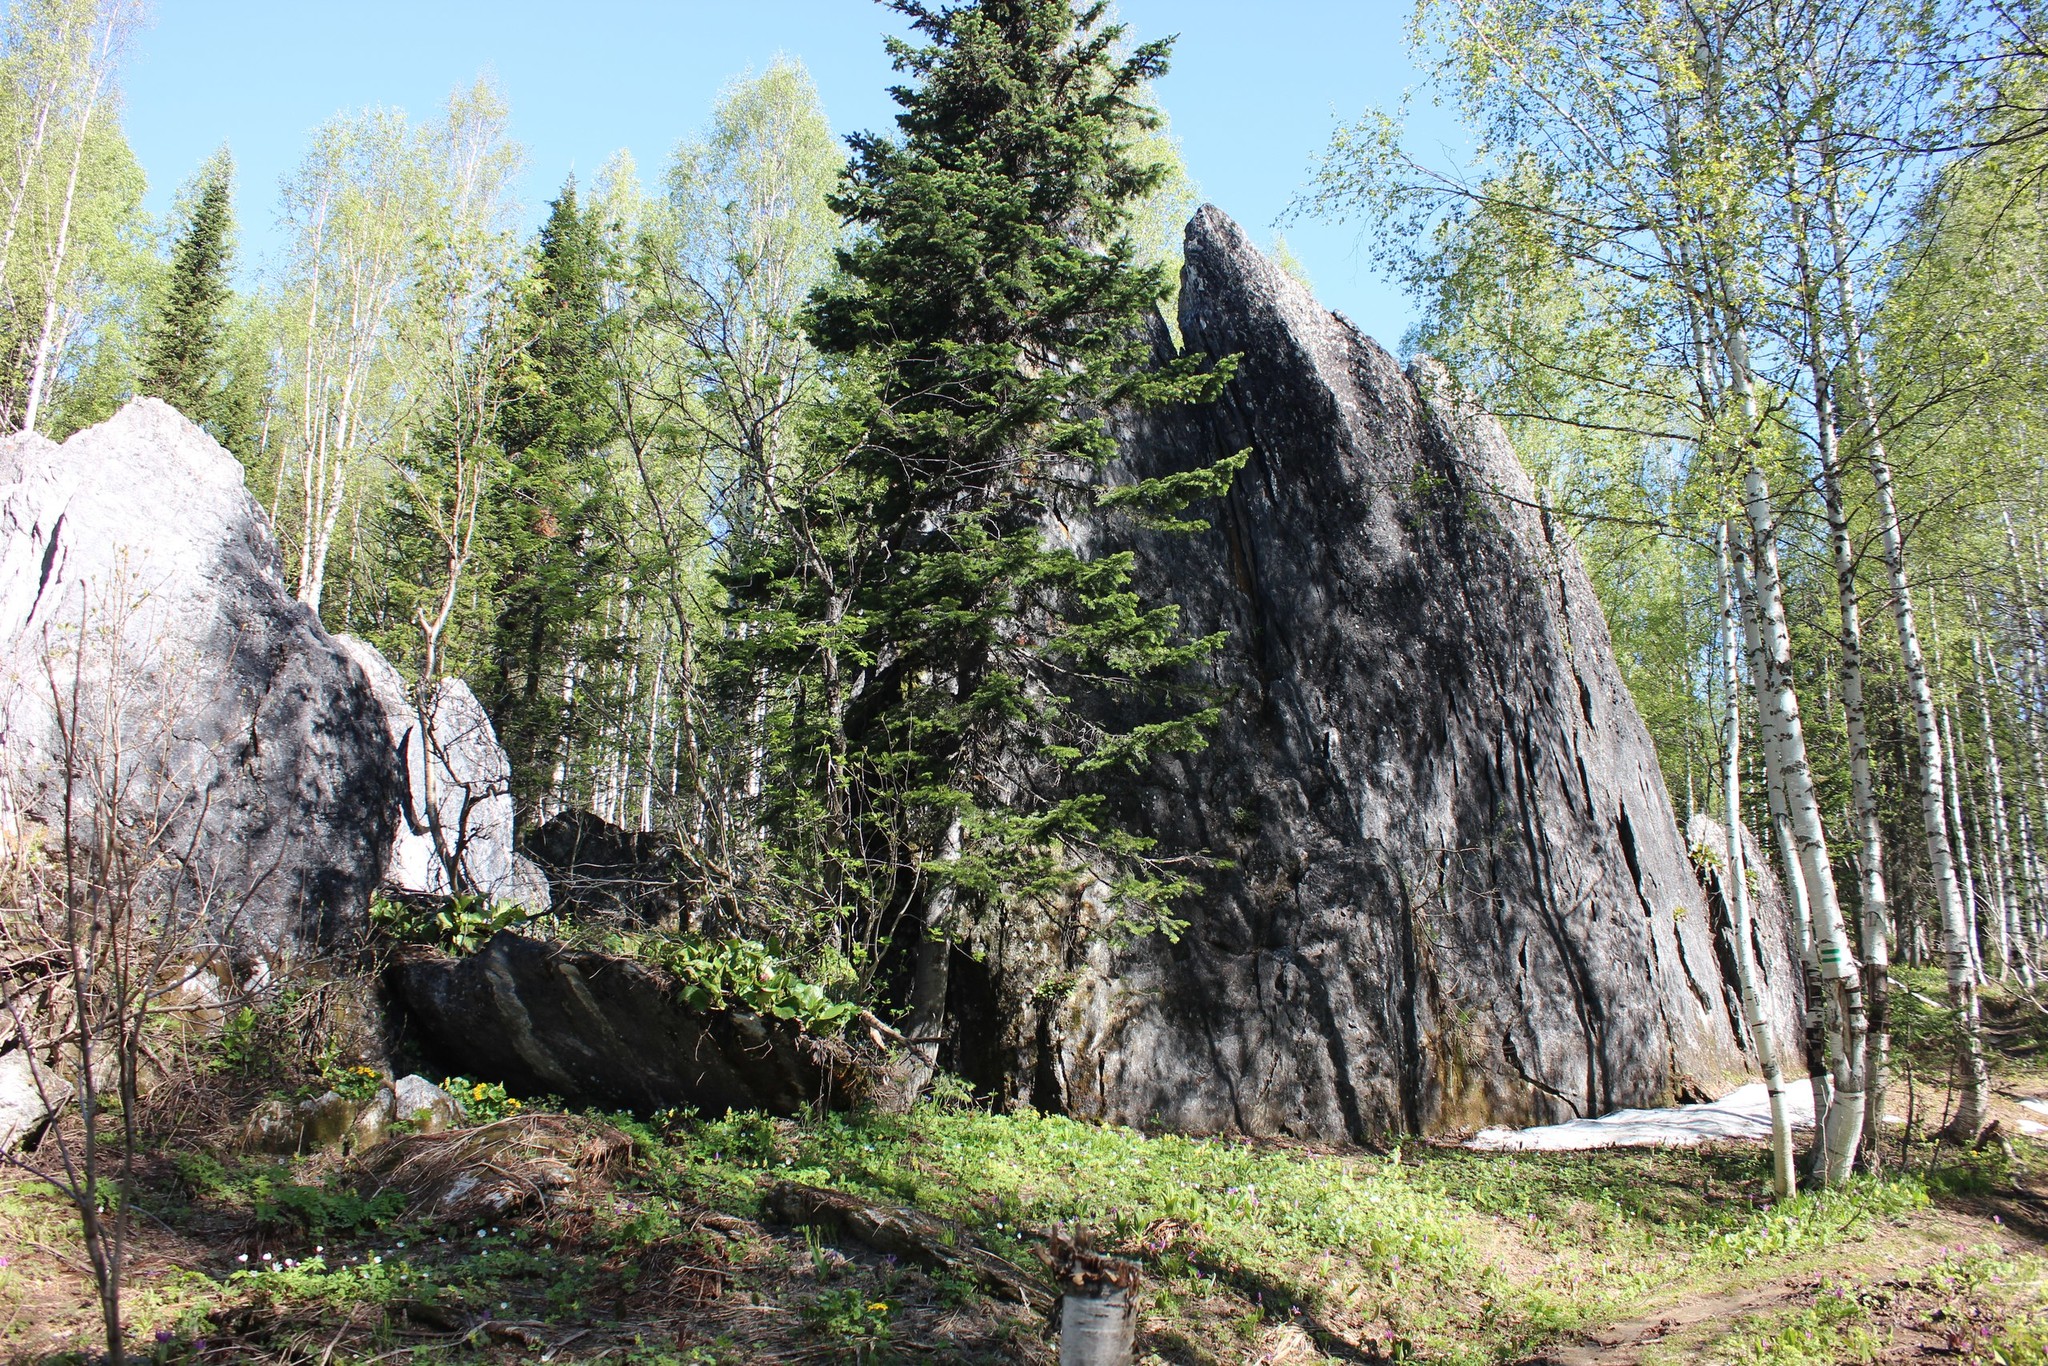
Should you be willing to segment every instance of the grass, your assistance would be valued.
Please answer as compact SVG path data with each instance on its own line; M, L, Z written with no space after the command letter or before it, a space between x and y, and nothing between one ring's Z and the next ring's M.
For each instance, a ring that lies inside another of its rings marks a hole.
M406 1215L404 1199L363 1189L335 1159L250 1159L185 1134L148 1160L128 1324L140 1352L158 1363L609 1362L653 1366L812 1361L1051 1362L1045 1319L955 1276L912 1266L816 1228L782 1228L760 1214L774 1182L799 1181L938 1215L1013 1262L1030 1267L1050 1230L1082 1227L1143 1267L1141 1360L1180 1363L1370 1361L1519 1362L1615 1323L1642 1337L1641 1360L1779 1364L1924 1359L1924 1351L1982 1365L2048 1361L2036 1186L2048 1185L2048 1150L2025 1137L1971 1152L1910 1143L1911 1167L1777 1205L1767 1202L1766 1153L1751 1145L1566 1154L1484 1154L1420 1143L1389 1153L1147 1133L1045 1115L930 1103L907 1116L838 1115L801 1123L758 1116L609 1118L637 1140L630 1169L527 1216L456 1226ZM95 1328L69 1215L46 1187L0 1184L0 1358L83 1362ZM2005 1082L2031 1088L2036 1044L2048 1038L2030 1004L1992 992ZM1923 1079L1941 1058L1905 1050Z

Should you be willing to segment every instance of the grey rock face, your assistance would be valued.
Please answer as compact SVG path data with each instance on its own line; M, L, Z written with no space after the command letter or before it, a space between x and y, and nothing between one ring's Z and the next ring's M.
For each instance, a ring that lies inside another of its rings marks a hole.
M543 913L549 906L546 878L514 850L514 811L510 788L510 764L488 717L466 682L459 679L441 679L428 699L424 726L413 689L373 645L354 636L335 637L371 681L393 752L402 766L404 792L395 809L398 817L384 873L385 882L406 892L434 895L452 894L447 858L457 859L466 888Z
M397 1080L394 1089L394 1111L397 1120L412 1124L417 1132L424 1134L439 1133L461 1125L464 1113L460 1103L444 1089L418 1074L411 1074Z
M145 398L60 445L30 433L0 440L0 779L15 806L0 818L61 834L64 768L50 683L67 698L76 679L83 730L120 739L97 747L100 772L111 771L118 752L123 828L169 860L153 891L259 963L358 934L390 840L398 779L379 713L363 675L286 587L280 552L234 458L166 404ZM94 793L78 792L78 808L90 811Z
M28 1052L17 1049L0 1055L0 1154L5 1154L40 1132L52 1115L72 1098L75 1089L54 1071L36 1062Z
M791 1025L744 1008L698 1010L683 1003L667 974L635 961L500 932L478 953L459 959L418 947L401 951L391 969L392 982L431 1054L465 1075L496 1080L524 1094L552 1093L575 1105L652 1110L689 1105L714 1115L730 1109L792 1114L821 1099L846 1103L849 1074Z
M1762 973L1758 988L1782 1065L1790 1076L1803 1073L1803 991L1799 970L1799 945L1789 901L1768 855L1745 824L1741 833L1754 958ZM1755 1048L1742 1021L1738 980L1733 955L1733 921L1725 884L1726 852L1725 826L1702 811L1690 819L1685 830L1689 854L1705 890L1723 973L1725 1007L1746 1049Z
M698 879L675 834L664 831L636 832L625 830L588 811L566 809L527 833L523 846L547 880L555 907L577 916L624 919L631 922L687 926Z
M986 968L955 958L953 1016L964 1023L958 1066L985 1083L1085 1117L1182 1129L1360 1140L1502 1123L1541 1123L1697 1097L1742 1069L1711 926L1645 730L1617 671L1600 607L1574 548L1548 517L1498 426L1468 406L1426 361L1409 371L1264 259L1230 220L1206 207L1188 227L1179 322L1191 353L1243 359L1219 403L1131 418L1120 435L1125 478L1187 471L1249 447L1251 459L1200 535L1084 527L1098 550L1134 549L1147 598L1179 604L1187 634L1225 633L1222 652L1190 681L1222 697L1222 720L1205 752L1165 758L1112 796L1116 817L1173 856L1207 851L1234 864L1202 874L1177 944L1153 936L1074 961L998 924L980 945Z
M310 1152L363 1152L386 1141L393 1121L405 1117L398 1109L398 1098L393 1085L385 1084L367 1099L350 1099L332 1090L294 1105L278 1099L261 1102L242 1125L237 1144L244 1151L289 1155Z

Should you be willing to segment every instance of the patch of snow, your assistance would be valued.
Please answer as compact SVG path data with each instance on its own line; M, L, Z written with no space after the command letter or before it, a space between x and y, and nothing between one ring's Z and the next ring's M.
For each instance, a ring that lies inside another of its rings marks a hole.
M2048 1101L2033 1099L2021 1099L2017 1102L2022 1107L2039 1114L2048 1115Z
M1768 1139L1771 1131L1768 1092L1763 1082L1754 1082L1736 1089L1717 1101L1658 1109L1623 1109L1603 1116L1523 1129L1484 1128L1463 1146L1486 1151L1575 1151L1624 1146L1692 1146L1704 1142L1729 1139ZM1813 1091L1806 1079L1786 1079L1785 1097L1791 1123L1796 1129L1813 1127Z

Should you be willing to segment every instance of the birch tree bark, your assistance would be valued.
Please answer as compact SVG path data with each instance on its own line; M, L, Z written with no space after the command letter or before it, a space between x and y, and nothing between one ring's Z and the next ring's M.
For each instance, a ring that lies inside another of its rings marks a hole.
M1791 826L1779 762L1771 755L1782 734L1771 712L1773 691L1764 680L1770 666L1762 641L1755 604L1755 590L1742 554L1731 558L1737 601L1758 711L1757 730L1764 761L1764 787L1775 847L1783 864L1781 878L1791 909L1800 958L1804 1053L1817 1131L1811 1168L1825 1179L1825 1136L1834 1096L1836 1067L1830 1060L1842 1056L1837 1032L1829 1030L1827 986L1820 972L1813 916Z
M1741 691L1738 636L1740 632L1730 557L1731 528L1724 522L1718 531L1723 667L1727 696L1724 723L1724 820L1727 834L1725 865L1734 943L1732 947L1745 1019L1754 1042L1768 1092L1772 1128L1773 1188L1778 1199L1786 1199L1795 1192L1797 1181L1784 1082L1775 1040L1758 991L1743 845L1741 837L1740 776Z
M1818 970L1840 1018L1840 1047L1835 1059L1834 1095L1820 1130L1826 1183L1836 1186L1850 1174L1860 1144L1865 1106L1867 1020L1864 1009L1860 965L1847 937L1793 683L1791 650L1776 543L1777 525L1755 435L1763 425L1747 343L1740 320L1730 317L1721 332L1729 375L1747 425L1740 466L1744 509L1749 524L1756 622L1765 666L1754 681L1769 697L1759 697L1760 723L1766 730L1765 758L1777 771L1811 915Z
M2043 725L2041 712L2048 661L2044 661L2035 601L2009 509L2001 506L2000 515L2011 562L2022 633L2017 686L2013 691L2027 734L2027 750L2033 782L2032 802L2022 796L2018 802L2031 930L2038 936L2048 912L2048 887L2043 884L2038 845L2032 835L2040 830L2037 814L2048 817L2048 728ZM1995 651L1990 657L1995 680L1997 661Z
M54 237L43 265L43 309L30 369L22 425L25 431L35 431L52 384L53 361L65 329L65 300L80 179L96 117L111 94L110 87L115 67L135 18L127 0L96 0L91 12L89 39L77 53L78 68L66 73L67 96L61 103L78 103L71 131L71 155Z
M1881 826L1872 769L1864 686L1864 659L1856 559L1843 492L1837 408L1824 337L1820 287L1807 244L1811 221L1793 171L1788 171L1788 201L1795 205L1795 239L1806 364L1811 391L1823 498L1837 590L1842 701L1850 764L1850 817L1860 845L1857 869L1859 888L1858 938L1867 1023L1864 1127L1861 1152L1865 1170L1876 1171L1881 1162L1889 1046L1888 1011L1890 903L1884 875ZM1796 157L1787 155L1788 166L1797 167Z
M1973 865L1962 803L1962 782L1960 760L1955 737L1956 730L1950 709L1944 705L1939 708L1940 733L1947 770L1945 775L1949 825L1952 832L1959 886L1962 894L1964 918L1968 928L1968 946L1973 978L1980 987L1986 980L1983 955L1983 935Z
M2016 966L2023 984L2031 988L2034 980L2033 958L2018 904L2018 880L2007 817L2003 775L1990 691L1986 684L1981 629L1971 636L1973 673L1989 791L1988 829L1993 843L1992 854L1998 905L2000 958L1999 975L2003 981ZM1973 594L1968 603L1972 616L1981 624L1982 616Z
M1956 871L1945 811L1944 760L1932 690L1916 624L1905 557L1904 539L1890 467L1877 417L1877 401L1865 362L1846 232L1834 183L1829 182L1825 191L1847 371L1857 387L1865 455L1876 492L1880 540L1891 582L1894 616L1918 745L1920 806L1928 856L1943 924L1950 1007L1959 1033L1957 1064L1962 1081L1958 1107L1950 1128L1955 1137L1974 1138L1986 1119L1989 1083L1981 1048L1976 980L1969 949L1971 932Z

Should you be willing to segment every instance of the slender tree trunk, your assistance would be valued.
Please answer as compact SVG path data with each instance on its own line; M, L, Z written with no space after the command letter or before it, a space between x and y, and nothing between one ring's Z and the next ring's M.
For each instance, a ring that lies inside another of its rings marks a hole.
M1881 1165L1889 1044L1889 898L1884 876L1882 834L1872 769L1864 686L1864 660L1855 557L1841 484L1839 439L1831 388L1821 350L1816 309L1810 308L1810 373L1821 448L1822 484L1838 598L1843 708L1850 755L1850 822L1860 841L1858 934L1867 1020L1865 1084L1866 1097L1861 1152L1864 1169L1875 1172Z
M105 64L111 57L114 28L110 21L100 61L92 75L89 94L79 120L46 286L43 315L31 368L22 429L35 432L50 383L50 362L60 314L77 188L90 128L105 78Z
M1877 417L1876 398L1865 366L1850 267L1846 232L1830 182L1827 198L1848 370L1857 386L1868 464L1876 491L1880 539L1890 579L1902 662L1914 716L1920 759L1920 804L1928 854L1944 928L1950 1003L1960 1033L1957 1062L1963 1086L1952 1128L1957 1137L1974 1137L1985 1120L1989 1084L1981 1049L1976 984L1969 953L1970 930L1957 877L1945 814L1944 763L1932 691L1917 629L1905 559L1903 535L1891 473Z
M15 185L10 196L5 227L0 229L0 281L6 281L12 258L12 249L48 133L49 123L57 101L57 86L45 78L37 83L37 98L30 136L21 151Z
M1849 943L1832 874L1825 831L1806 751L1797 696L1792 684L1790 648L1775 541L1776 526L1766 481L1752 447L1747 453L1743 477L1746 511L1752 534L1758 627L1768 669L1759 682L1770 690L1770 705L1759 707L1768 726L1774 722L1779 742L1766 748L1766 762L1775 758L1808 894L1820 975L1832 988L1842 1033L1834 1096L1823 1131L1826 1180L1831 1187L1845 1180L1853 1166L1863 1127L1867 1021L1862 1000L1861 969ZM1753 429L1758 416L1745 352L1738 340L1731 361Z
M1970 951L1971 933L1947 829L1943 750L1930 680L1921 648L1904 558L1903 538L1888 468L1873 434L1870 459L1878 493L1881 537L1891 578L1901 654L1918 742L1919 796L1929 862L1942 921L1950 1007L1959 1032L1957 1064L1962 1087L1950 1132L1958 1138L1973 1138L1986 1121L1989 1081L1981 1049L1976 981Z
M2026 893L2031 932L2038 937L2048 914L2048 885L2044 887L2038 858L2039 849L2030 835L2040 830L2039 820L2048 814L2048 728L2042 724L2041 710L2048 660L2044 660L2040 628L2035 612L2035 601L2009 510L2001 507L2001 518L2012 564L2022 636L2018 674L2012 692L2019 704L2019 713L2026 726L2033 791L2031 802L2022 795L2015 803L2021 813L2027 884ZM1994 651L1990 658L1995 677L1998 662Z
M1725 522L1720 529L1719 552L1724 674L1727 692L1724 749L1724 817L1727 834L1725 867L1737 976L1744 1014L1766 1083L1772 1126L1773 1185L1777 1199L1789 1198L1797 1187L1784 1082L1775 1040L1758 991L1743 845L1739 777L1741 707L1739 626L1730 561L1730 530Z
M647 721L639 820L639 829L644 833L653 829L653 797L656 780L656 758L658 737L662 716L667 641L665 632L656 652L651 700Z
M2011 949L2002 870L1996 856L1989 823L1982 800L1973 800L1971 807L1972 836L1981 855L1984 872L1985 895L1983 907L1988 920L1989 932L1985 940L1985 951L1998 964L1998 978L2002 982L2010 977ZM1991 971L1987 963L1985 972Z
M2015 865L2006 810L2006 799L1990 692L1986 684L1981 633L1982 618L1973 596L1970 604L1973 616L1978 618L1979 632L1971 637L1972 662L1989 789L1989 822L2000 915L2000 977L2002 981L2016 963L2023 984L2033 986L2032 956L2022 920L2018 895L2018 871Z
M950 918L957 899L957 888L949 880L936 884L929 893L913 953L913 976L910 1007L901 1030L908 1041L902 1102L906 1108L926 1089L935 1074L944 1027L952 943ZM940 844L938 862L949 864L958 862L962 853L963 828L959 815L954 815Z
M1809 1166L1812 1174L1825 1181L1825 1134L1834 1094L1826 1010L1827 987L1820 973L1812 913L1777 765L1770 752L1779 741L1779 728L1770 715L1772 692L1764 679L1769 669L1755 610L1754 589L1741 556L1734 556L1732 566L1758 712L1757 729L1763 757L1763 784L1774 843L1782 864L1781 881L1792 912L1795 938L1799 945L1804 1053L1815 1118L1815 1145Z
M1980 988L1986 979L1983 954L1984 941L1972 859L1965 825L1961 794L1962 783L1960 759L1956 745L1954 724L1949 708L1944 705L1939 710L1940 731L1947 768L1946 779L1949 824L1954 833L1954 847L1959 885L1963 896L1965 921L1969 928L1968 943L1974 977Z

